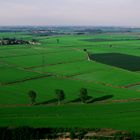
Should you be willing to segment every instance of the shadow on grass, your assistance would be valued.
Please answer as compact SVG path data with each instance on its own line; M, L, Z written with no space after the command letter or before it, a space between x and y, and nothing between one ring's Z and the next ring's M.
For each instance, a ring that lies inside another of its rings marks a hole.
M41 105L50 104L57 103L59 101L55 98L47 101L37 103L34 105Z
M112 96L114 95L107 95L105 96L104 96L96 98L92 98L91 100L87 101L87 103L94 103L94 102L107 100L114 97Z
M107 100L113 97L113 95L107 95L105 96L100 97L96 98L91 97L93 96L88 96L86 102L87 103L94 103L94 102ZM40 105L53 104L57 104L58 102L59 101L55 98L47 101L37 103L34 105ZM79 98L77 98L75 99L64 103L63 101L63 104L74 103L80 103L81 101L81 99Z
M88 96L86 102L87 103L94 103L94 102L107 100L114 97L112 96L114 95L108 95L100 97L96 98L91 97L93 96ZM68 102L66 103L80 103L81 101L81 99L79 98L77 98Z
M102 53L98 54L91 54L90 56L93 61L95 61L109 65L117 67L131 71L140 71L140 57L131 55L116 53Z

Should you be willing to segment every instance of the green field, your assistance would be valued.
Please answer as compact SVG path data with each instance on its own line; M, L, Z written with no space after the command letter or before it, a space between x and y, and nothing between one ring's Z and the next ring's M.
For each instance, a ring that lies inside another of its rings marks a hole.
M0 108L1 113L0 118L1 116L0 122L1 126L9 125L10 126L21 126L24 124L25 126L42 127L63 127L68 128L77 127L77 126L81 128L111 128L119 130L119 129L132 131L134 130L138 132L140 131L139 123L135 123L135 122L139 122L140 109L140 106L138 102L134 102L130 103L120 103L116 104L86 105L77 105L75 108L75 105L55 106L49 106L27 107L18 107Z
M66 127L99 128L110 128L122 130L139 131L140 127L139 121L140 109L140 50L140 41L138 35L131 33L115 33L113 34L109 33L90 35L78 35L56 36L36 36L25 33L1 33L0 36L5 37L10 37L15 36L18 38L23 38L29 40L35 37L41 44L31 45L0 46L0 126L20 126L27 125L35 127ZM66 96L65 100L58 107L56 100L55 93L55 89L63 89ZM89 97L87 104L82 104L79 100L80 88L87 88ZM37 105L31 106L28 95L27 94L29 90L33 90L37 92L37 99L36 101ZM92 60L88 61L87 53L83 49L87 49L91 56ZM57 38L61 41L57 44Z

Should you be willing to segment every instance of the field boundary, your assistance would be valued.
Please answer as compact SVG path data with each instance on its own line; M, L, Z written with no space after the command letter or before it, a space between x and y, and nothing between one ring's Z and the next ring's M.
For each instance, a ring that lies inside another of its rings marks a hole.
M0 86L4 86L13 84L20 83L33 80L44 78L52 76L54 76L50 74L50 75L37 76L37 77L28 78L20 80L13 81L9 82L2 82L1 81Z

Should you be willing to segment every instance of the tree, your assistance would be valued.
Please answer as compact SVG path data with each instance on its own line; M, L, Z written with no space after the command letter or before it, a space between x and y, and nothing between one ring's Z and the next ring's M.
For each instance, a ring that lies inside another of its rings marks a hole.
M87 49L84 49L85 52L87 52Z
M55 90L57 101L58 99L58 104L60 104L62 100L66 99L65 98L65 95L63 90L57 89Z
M28 93L28 95L30 99L31 104L35 104L36 100L36 96L37 96L36 92L32 90L31 89Z
M87 89L83 88L81 88L80 91L80 96L81 102L86 103L87 97L88 99L88 94Z
M61 42L59 41L61 40L57 39L57 43Z

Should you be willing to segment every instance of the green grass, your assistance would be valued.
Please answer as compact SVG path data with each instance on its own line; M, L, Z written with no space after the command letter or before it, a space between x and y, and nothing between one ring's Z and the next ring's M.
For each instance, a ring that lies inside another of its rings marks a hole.
M1 61L9 63L17 66L26 67L39 66L41 65L62 63L68 62L81 60L85 59L85 55L83 51L83 53L79 53L78 51L68 50L69 51L64 50L64 52L62 49L62 52L57 52L57 49L56 52L48 53L46 51L46 54L42 53L41 55L41 53L36 55L32 55L28 54L28 56L23 56L15 57L9 58L11 59L7 58L1 59ZM38 50L35 51L38 52Z
M6 83L13 82L21 80L23 80L36 77L41 76L41 74L39 74L32 72L26 71L16 68L1 64L0 65L0 83Z
M55 127L53 128L60 127L69 128L73 127L88 128L111 128L119 130L127 130L132 131L134 130L139 132L140 124L138 123L140 120L139 116L140 114L140 106L139 102L132 102L130 103L106 104L84 105L71 105L51 106L47 106L25 107L18 107L0 108L0 126L19 126L26 125L24 126L43 127Z

